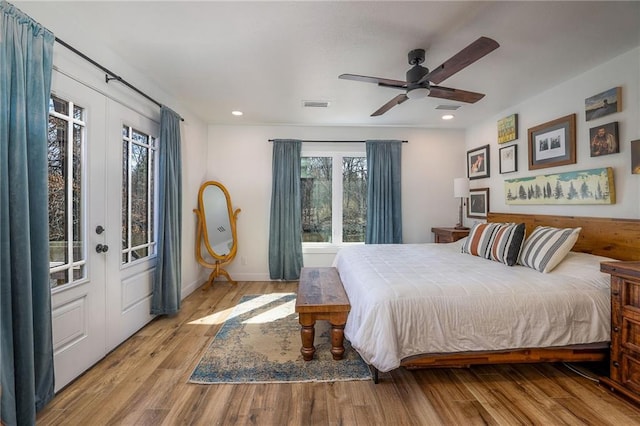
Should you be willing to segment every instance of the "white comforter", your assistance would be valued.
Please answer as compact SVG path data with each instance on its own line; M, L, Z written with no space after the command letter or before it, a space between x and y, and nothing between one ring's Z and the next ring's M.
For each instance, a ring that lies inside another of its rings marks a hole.
M500 350L520 348L547 347L610 341L610 305L609 276L599 271L599 262L607 258L571 252L560 265L550 273L544 274L523 266L509 266L460 252L462 241L448 244L365 245L344 248L338 252L334 264L338 270L351 304L351 308L344 334L366 362L383 372L398 368L402 359L418 354Z

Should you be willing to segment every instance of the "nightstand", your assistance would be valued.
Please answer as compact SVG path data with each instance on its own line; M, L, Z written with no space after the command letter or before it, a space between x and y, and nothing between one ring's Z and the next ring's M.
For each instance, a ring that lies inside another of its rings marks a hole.
M457 241L469 235L470 229L458 229L451 227L434 227L430 229L434 234L435 239L435 243L449 243Z
M637 403L640 403L640 262L634 261L621 261L619 262L601 262L600 270L611 275L611 334L610 357L610 370L609 377L600 377L600 382L621 393Z

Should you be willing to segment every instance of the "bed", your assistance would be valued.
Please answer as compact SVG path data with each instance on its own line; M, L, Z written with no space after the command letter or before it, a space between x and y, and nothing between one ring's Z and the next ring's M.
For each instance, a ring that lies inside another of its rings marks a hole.
M608 354L610 325L610 301L609 276L600 272L599 263L606 260L640 260L640 220L495 213L489 213L487 223L524 223L528 237L537 226L581 229L572 251L550 272L544 273L522 265L507 266L503 263L460 252L467 239L448 244L363 245L341 249L334 262L350 301L351 307L344 335L376 373L389 371L399 367L416 368L498 363L576 361L603 361Z

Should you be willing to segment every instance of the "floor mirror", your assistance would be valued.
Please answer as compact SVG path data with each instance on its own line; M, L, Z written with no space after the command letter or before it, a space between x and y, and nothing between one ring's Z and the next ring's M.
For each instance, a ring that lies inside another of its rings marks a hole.
M193 210L197 217L197 230L195 246L196 258L199 264L207 268L213 269L203 290L208 289L217 277L224 276L231 284L236 284L224 267L234 260L237 250L237 239L236 228L237 216L241 209L233 209L229 193L223 184L215 181L207 181L201 185L198 195L198 208Z

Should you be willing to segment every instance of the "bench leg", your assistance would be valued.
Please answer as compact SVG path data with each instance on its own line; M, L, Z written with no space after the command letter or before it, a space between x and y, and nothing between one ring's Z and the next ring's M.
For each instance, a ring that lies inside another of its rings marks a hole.
M315 320L306 316L300 315L299 320L301 327L301 333L302 346L300 351L305 361L312 361L315 351L314 343L315 333Z
M343 343L344 337L344 333L345 323L341 324L332 324L331 335L331 340L332 346L331 351L334 360L341 360L345 351Z

